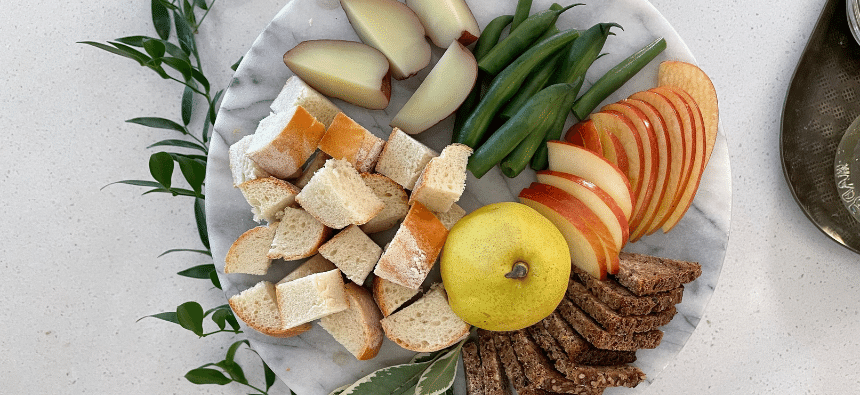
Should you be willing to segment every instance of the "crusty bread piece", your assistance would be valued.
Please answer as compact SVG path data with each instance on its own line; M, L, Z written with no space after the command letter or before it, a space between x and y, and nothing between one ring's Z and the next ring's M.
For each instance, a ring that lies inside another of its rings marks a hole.
M267 255L269 249L275 234L278 223L265 226L259 226L251 229L243 233L230 247L225 258L225 262L224 273L239 273L259 275L265 275L271 265L271 259Z
M335 229L341 229L352 224L361 225L367 223L383 209L384 204L364 182L354 167L348 162L344 160L328 159L323 167L317 171L308 183L297 196L296 200L301 206L325 225Z
M243 137L238 141L229 147L229 153L230 167L232 175L234 187L251 180L264 177L268 177L271 175L264 170L251 159L247 154L247 150L253 139L253 135L248 135Z
M236 315L240 319L253 329L264 334L275 337L289 337L297 335L311 329L311 324L306 323L291 327L283 328L276 300L275 285L267 281L261 281L253 287L245 290L229 298L228 303Z
M677 311L674 306L666 310L645 315L621 315L610 308L589 292L585 286L578 282L570 280L566 296L609 332L614 333L646 332L667 324L671 321Z
M436 212L447 212L455 202L459 200L465 188L466 174L466 168L469 156L474 152L469 146L455 143L445 147L439 156L430 160L424 168L417 180L410 196L410 203L421 202L430 210Z
M466 382L466 395L485 395L484 386L484 373L476 341L469 341L461 347L461 352L464 368L464 374Z
M415 202L389 244L385 249L374 270L374 274L385 279L405 287L415 289L419 288L434 264L446 240L448 231L436 217L420 203Z
M332 157L320 151L317 151L311 159L305 165L300 176L294 180L294 185L300 189L304 188L313 176L315 172L324 166L326 161Z
M321 223L315 218L304 210L298 208L286 207L283 212L282 220L279 224L267 256L272 259L295 260L310 257L317 253L320 246L330 238L332 230Z
M505 374L505 370L499 356L492 332L481 329L477 330L479 342L479 349L484 377L483 384L486 395L510 395L510 389L508 385L508 379Z
M393 227L401 220L405 217L409 209L408 197L403 187L384 175L373 173L362 173L361 176L365 183L372 189L374 193L384 204L384 208L375 216L369 221L361 226L361 230L367 233L375 233L384 231Z
M378 353L384 338L383 332L380 322L382 316L369 291L362 287L348 281L345 285L345 293L349 303L349 309L320 318L320 326L331 334L334 338L359 360L367 360L375 357Z
M344 283L340 271L336 269L329 271L318 273L280 284L276 286L277 301L283 327L292 327L313 321L328 315L343 311L350 307L344 288Z
M295 178L303 165L316 149L319 142L325 131L325 126L300 105L272 114L260 121L250 145L247 150L247 155L262 168L274 176L283 179Z
M252 206L253 219L258 222L265 221L269 223L279 221L285 208L291 205L295 202L295 196L299 193L300 189L288 182L274 177L264 177L244 182L238 186L246 200Z
M616 334L608 332L571 301L565 298L559 305L558 311L571 327L590 343L596 347L601 349L627 351L635 351L639 349L652 349L657 347L662 339L663 332L658 329L651 330L646 332L637 332L626 334Z
M682 301L684 287L680 286L671 290L646 296L636 296L626 288L610 277L603 281L597 279L573 265L572 270L574 277L579 279L591 293L612 309L623 315L643 315L668 309Z
M436 152L413 138L395 126L390 134L376 165L376 171L390 178L405 188L411 190L427 163L434 157L439 156Z
M317 254L307 260L276 283L277 285L313 274L333 270L337 267L331 262L326 259L320 254Z
M697 279L701 274L701 267L698 263L624 252L619 255L619 272L614 276L617 281L636 295L651 295L671 290Z
M338 267L348 279L357 284L363 285L365 279L372 270L382 253L382 249L371 239L355 225L351 225L342 230L319 248L319 253Z
M444 288L441 283L435 285L419 299L401 310L381 320L381 324L387 337L405 349L418 352L431 352L443 349L452 345L468 336L471 326L458 317L449 306Z
M401 306L419 294L419 290L406 287L400 285L389 281L374 275L372 282L372 292L377 305L384 316L388 316L392 314Z
M360 173L370 172L376 163L386 141L374 135L345 114L341 112L336 115L319 143L319 149L335 159L344 159L353 164Z
M290 108L296 106L301 106L304 108L327 128L330 125L336 114L340 112L339 108L327 98L311 87L297 76L292 76L287 81L279 94L270 106L272 112L276 113L286 111Z
M451 205L449 210L445 212L434 212L434 214L443 224L446 228L450 230L458 221L466 215L466 211L461 207L455 203Z

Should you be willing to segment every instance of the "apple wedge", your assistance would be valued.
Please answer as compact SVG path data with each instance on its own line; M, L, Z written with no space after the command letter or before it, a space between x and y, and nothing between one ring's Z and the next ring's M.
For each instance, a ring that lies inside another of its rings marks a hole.
M620 139L614 134L604 129L597 129L597 134L603 148L603 156L618 167L625 175L630 169L630 163L625 149Z
M454 40L418 88L391 121L390 126L399 128L409 134L421 133L450 115L460 106L472 90L477 78L477 63L472 53L457 41Z
M340 2L350 23L362 42L381 51L388 59L391 65L392 77L399 80L405 79L415 74L429 64L431 57L430 45L425 38L425 30L416 14L404 4L396 0L341 0Z
M589 120L578 122L571 126L564 136L564 140L592 151L602 156L603 154L603 149L599 134L594 125L593 121Z
M604 245L578 215L562 204L545 194L530 188L525 188L520 192L519 197L520 202L534 209L552 222L561 232L568 244L573 264L598 279L606 280L608 270Z
M555 140L547 142L549 170L572 174L583 178L592 182L603 190L613 198L622 210L629 222L632 210L632 201L629 183L624 173L614 165L602 157L584 148L576 146L570 143Z
M684 183L684 177L692 166L692 157L686 146L681 118L674 106L664 97L651 91L642 91L629 96L632 101L638 100L649 104L654 108L665 123L670 139L670 143L673 154L672 166L674 170L669 175L670 179L664 196L661 200L655 219L646 231L647 234L651 234L662 226L668 219L677 201L675 198L679 190Z
M406 0L406 5L415 12L425 29L427 35L438 48L448 48L453 41L459 41L464 47L477 40L480 35L480 28L471 10L464 0Z
M580 177L565 173L547 170L537 171L537 179L539 183L556 187L563 190L578 199L590 209L604 224L609 231L619 251L627 242L629 238L629 225L621 209L611 196L591 182Z
M671 86L664 86L653 89L661 93L665 91L667 96L673 94L680 98L687 108L692 116L692 123L694 144L696 148L693 165L690 176L677 205L667 221L663 224L662 229L664 233L669 232L680 220L689 208L694 198L698 188L705 165L707 152L706 148L707 140L704 125L704 120L700 110L694 98L686 92L679 88Z
M719 114L717 94L712 81L703 70L693 64L677 61L663 61L658 68L658 86L674 86L682 89L691 95L695 100L702 114L706 138L706 147L705 164L707 164L714 146L718 130Z
M312 87L322 93L368 109L383 109L387 107L391 96L391 80L388 60L381 52L362 43L338 40L312 40L301 42L284 54L283 61L290 70Z
M628 169L625 173L629 182L631 195L633 202L632 214L627 218L631 223L637 218L642 206L640 197L645 187L646 176L650 178L650 172L646 174L646 162L644 145L634 126L622 115L616 112L598 112L590 115L590 119L594 122L595 126L600 133L615 135L621 143L628 160ZM617 167L618 163L607 157Z

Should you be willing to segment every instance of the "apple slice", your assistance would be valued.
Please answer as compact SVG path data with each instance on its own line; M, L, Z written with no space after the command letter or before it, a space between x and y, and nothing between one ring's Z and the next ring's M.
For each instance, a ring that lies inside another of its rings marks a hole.
M428 36L435 45L440 48L448 48L453 41L459 41L464 47L477 40L480 35L480 28L471 10L464 0L406 0L406 5L414 11L423 25Z
M418 88L391 121L390 126L399 128L409 134L416 134L424 131L455 112L469 94L477 78L477 63L472 53L458 42L454 40Z
M632 210L632 201L629 183L626 176L614 165L602 157L584 148L576 146L570 143L554 140L547 143L548 153L549 170L572 174L583 178L592 182L610 195L621 208L625 216L629 220Z
M630 163L625 149L619 138L614 134L604 129L596 129L600 141L603 148L603 157L605 158L615 165L625 174L630 171Z
M672 166L674 170L669 175L669 183L665 194L660 203L657 214L646 233L651 234L662 226L668 218L677 202L675 198L679 189L684 185L684 177L692 166L692 155L687 151L681 118L678 112L668 99L656 93L648 91L642 91L629 96L634 100L640 100L649 104L654 108L665 123L666 129L669 133L671 149L673 153L678 153L678 155L673 154Z
M628 218L631 223L638 217L642 207L640 196L644 190L646 173L645 148L639 135L629 120L619 113L615 112L600 112L591 114L590 118L594 123L598 131L602 133L615 135L621 143L628 160L628 168L625 173L630 185L630 190L633 201L632 213ZM617 161L612 163L617 165Z
M594 125L593 121L589 120L574 123L566 133L564 139L569 142L592 151L602 156L603 154L603 149L599 134Z
M404 4L396 0L341 0L340 2L352 27L363 42L381 51L388 59L391 65L392 77L399 80L405 79L415 74L429 64L431 57L430 45L425 38L425 30L416 14Z
M539 183L553 186L563 190L581 201L603 222L611 235L619 251L629 239L629 227L628 222L621 209L611 196L591 182L580 177L565 173L547 170L537 171L537 179Z
M692 64L678 61L663 61L658 68L658 85L662 86L666 85L679 87L690 94L695 100L701 112L703 118L706 137L706 145L705 164L707 164L714 146L718 130L719 117L718 100L713 83L704 71Z
M620 268L619 256L620 246L616 245L611 234L606 226L594 212L580 200L561 189L553 186L535 182L530 185L529 189L546 194L552 199L563 205L569 211L576 214L600 240L602 245L608 274L617 274Z
M322 93L368 109L383 109L387 107L391 96L391 84L388 61L382 53L372 47L357 42L337 40L313 40L301 42L284 54L283 61L290 70L312 87Z
M520 192L519 197L520 202L534 209L552 222L562 233L568 244L573 264L598 279L603 280L607 279L607 265L604 246L598 238L584 222L581 217L562 204L545 194L529 188L525 188Z
M692 116L692 124L695 149L695 155L690 177L684 189L681 197L677 205L667 221L663 224L662 229L664 233L669 232L680 220L689 208L694 198L698 188L705 165L707 152L706 148L707 140L704 124L704 120L700 110L694 98L680 88L669 86L655 88L655 90L660 92L665 91L666 95L673 94L680 98L686 104L687 108Z

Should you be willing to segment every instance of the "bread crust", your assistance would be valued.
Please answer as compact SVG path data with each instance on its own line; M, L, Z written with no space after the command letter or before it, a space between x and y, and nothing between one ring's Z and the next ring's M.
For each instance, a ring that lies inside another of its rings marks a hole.
M282 179L287 179L295 176L316 148L325 131L325 127L301 106L297 106L295 112L286 125L269 141L258 148L256 142L251 145L257 149L248 152L248 156L258 165L270 174ZM255 131L255 139L259 137Z
M345 284L345 291L349 300L351 309L355 306L361 313L362 320L361 325L362 332L364 333L364 342L362 350L355 356L359 360L366 360L374 358L378 353L383 341L384 335L380 321L383 317L372 296L368 290L353 283L349 282Z
M263 327L256 325L256 321L253 320L251 313L242 309L232 300L228 300L228 303L238 318L242 320L247 326L263 334L274 337L281 338L293 337L309 330L312 328L311 323L306 323L290 328L273 328Z
M412 206L390 244L385 250L374 271L376 275L403 286L414 289L419 288L434 264L447 238L448 230L435 215L420 203L416 202Z
M263 275L267 273L271 263L271 258L265 255L257 257L243 257L247 259L259 259L259 262L254 262L257 264L265 264L250 270L244 270L247 263L241 262L243 249L247 247L245 243L253 243L257 239L264 241L268 240L269 245L274 237L277 223L264 226L260 226L250 229L238 237L231 246L226 254L224 272L227 273L239 273L259 275ZM263 250L268 251L268 248L264 247Z

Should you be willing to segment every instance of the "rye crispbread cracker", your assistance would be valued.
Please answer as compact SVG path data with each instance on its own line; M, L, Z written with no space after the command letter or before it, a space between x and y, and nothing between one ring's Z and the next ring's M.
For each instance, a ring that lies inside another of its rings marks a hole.
M636 360L635 351L627 351L605 350L596 348L570 327L568 323L560 316L558 312L554 312L545 319L529 328L531 333L536 341L547 353L550 358L562 364L575 364L601 366L607 366L631 363Z
M602 281L597 279L578 268L574 266L573 271L575 275L588 289L594 295L612 309L623 315L642 315L665 310L681 302L684 290L683 286L667 291L647 296L639 296L635 295L612 278Z
M493 337L504 367L505 372L519 395L550 395L557 393L540 388L534 383L529 380L526 374L525 367L515 351L510 338L511 332L494 332ZM582 385L580 392L571 392L575 394L588 395L599 395L603 393L604 387L599 387L589 388Z
M627 351L633 351L644 348L649 349L656 348L662 339L663 332L657 329L645 332L625 334L614 334L607 331L571 301L567 299L563 299L559 306L558 310L561 315L570 325L575 330L584 338L596 347L601 349Z
M487 395L509 395L510 391L507 384L507 378L496 346L494 343L494 337L491 332L479 329L477 332L479 341L479 349L484 377L483 381L484 393Z
M669 291L694 280L701 275L701 267L698 263L644 255L632 253L622 252L619 256L619 272L613 276L617 281L635 295L652 295L662 292Z
M461 353L463 361L466 384L466 391L467 395L485 395L483 384L484 378L484 373L479 355L477 343L473 341L469 341L462 346Z
M669 323L677 312L676 308L672 306L666 310L644 315L622 315L612 309L588 291L584 285L575 281L570 281L567 292L567 297L590 316L608 332L618 334L649 331Z

